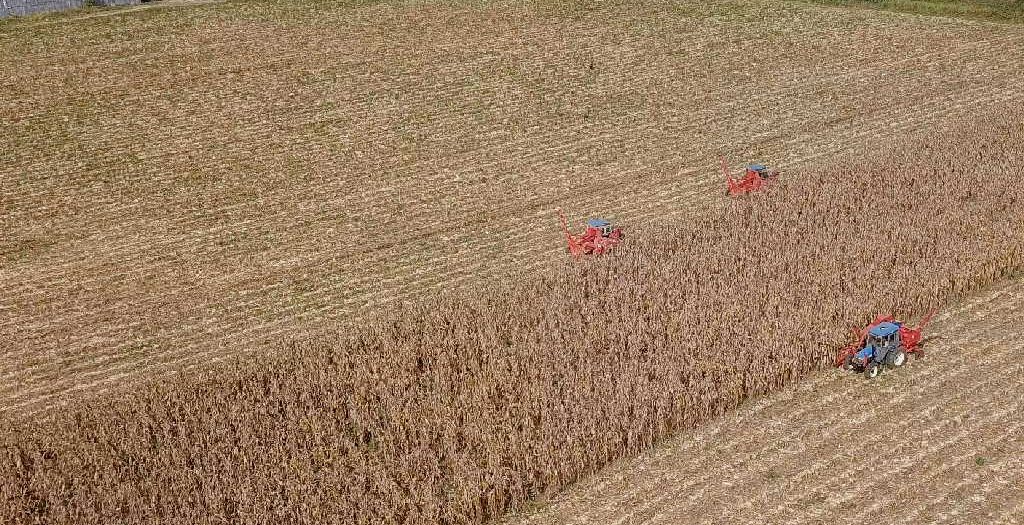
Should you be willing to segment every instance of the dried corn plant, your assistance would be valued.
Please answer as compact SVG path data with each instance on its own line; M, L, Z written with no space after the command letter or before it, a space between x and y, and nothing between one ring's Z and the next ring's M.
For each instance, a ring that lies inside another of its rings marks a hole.
M1023 111L994 118L980 118L923 141L904 141L870 158L851 158L821 171L789 174L770 191L703 212L690 223L633 234L618 255L566 266L562 271L531 281L497 286L402 307L355 327L339 327L282 344L280 352L257 362L239 362L152 387L121 400L78 407L51 421L4 429L0 459L0 522L27 523L478 523L592 472L613 459L638 452L672 431L701 423L753 396L766 393L828 364L853 327L884 311L911 318L1024 268L1024 188L1017 184L1024 165Z

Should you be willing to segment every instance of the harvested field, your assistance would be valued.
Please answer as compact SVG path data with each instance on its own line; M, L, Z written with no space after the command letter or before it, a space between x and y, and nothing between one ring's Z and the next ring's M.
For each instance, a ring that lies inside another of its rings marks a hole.
M0 26L1 149L7 155L0 169L0 289L0 408L10 417L47 414L82 395L135 386L143 380L250 351L329 321L358 319L385 304L434 294L442 289L532 275L561 259L561 241L551 209L560 204L573 214L604 213L634 229L678 219L718 198L717 154L767 161L797 176L841 151L867 151L900 135L943 131L964 116L1024 101L1024 36L1018 27L771 2L572 4L566 8L542 2L485 6L381 5L357 8L327 5L232 3L181 10L153 10L42 27L10 22Z
M45 421L0 427L0 472L8 473L0 487L0 521L12 523L479 523L580 478L625 455L636 454L672 433L713 419L750 397L772 392L830 363L848 328L887 310L908 318L1024 271L1024 187L1014 183L1024 166L1024 106L949 122L950 130L914 140L898 140L868 156L836 157L837 166L782 179L768 192L697 213L686 223L636 231L618 255L562 268L561 272L392 309L355 326L312 332L268 355L208 368L185 380L156 383L120 398L76 407Z
M1000 286L944 311L936 318L926 357L872 383L837 370L817 374L782 392L753 401L699 430L681 433L639 458L620 462L528 512L503 521L508 525L603 524L851 524L874 523L927 524L1016 524L1024 522L1024 396L1024 280Z

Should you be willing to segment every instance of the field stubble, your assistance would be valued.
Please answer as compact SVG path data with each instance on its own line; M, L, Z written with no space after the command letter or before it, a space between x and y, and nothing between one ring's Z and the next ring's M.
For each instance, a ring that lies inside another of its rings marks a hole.
M1024 270L1024 188L1015 183L1024 165L1024 110L1019 106L949 121L945 131L899 140L869 154L838 157L835 166L779 180L771 191L694 213L687 223L635 230L619 253L521 281L482 287L373 314L360 325L311 332L260 358L205 368L178 380L158 382L114 401L94 400L46 420L0 428L2 521L13 523L215 523L477 523L559 488L623 456L636 454L674 432L714 419L751 397L772 392L830 363L849 328L887 310L911 318ZM966 410L988 406L969 392L944 387L941 398L911 395L929 387L921 381L894 396L908 403L973 403ZM966 427L928 442L925 454L948 452L967 435ZM990 429L1019 408L1019 400L988 412L972 428ZM789 492L768 499L777 514L807 502L800 493ZM996 369L1016 370L1013 351L987 353ZM798 481L829 473L828 456L791 478ZM973 386L984 398L1008 386L994 376ZM942 386L963 378L968 361L954 362ZM823 438L843 429L835 425L820 427ZM866 425L873 415L867 411L853 415ZM895 463L893 476L914 464ZM926 501L917 515L930 516ZM638 501L659 501L649 493ZM942 478L942 469L924 475Z
M7 24L0 41L13 58L3 64L3 88L11 95L0 104L11 161L3 166L1 212L10 238L2 248L0 340L5 341L0 381L0 405L12 416L48 413L84 392L99 392L259 348L325 320L356 318L385 304L416 298L456 284L531 277L560 257L560 239L550 209L563 204L572 214L605 213L632 228L685 217L720 190L714 162L718 153L768 160L800 177L801 168L842 150L865 150L901 134L942 129L963 115L1021 101L1022 36L1011 28L774 4L654 5L612 6L568 15L504 5L482 8L382 5L366 9L299 13L285 7L215 6L182 18L170 12L30 30ZM753 41L737 30L753 22L765 27L765 40ZM71 30L88 33L73 49L65 37Z
M752 401L703 428L679 434L638 458L621 461L533 509L503 521L508 524L732 523L977 523L1010 524L1024 517L1024 434L1021 420L1024 361L1019 353L1024 344L1024 280L1003 284L941 312L929 329L926 357L873 383L840 371L822 372L771 396Z

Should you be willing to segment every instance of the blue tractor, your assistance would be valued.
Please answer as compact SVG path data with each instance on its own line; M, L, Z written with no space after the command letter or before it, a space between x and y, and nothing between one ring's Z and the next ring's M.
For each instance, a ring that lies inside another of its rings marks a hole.
M857 341L843 348L838 357L837 365L847 370L862 372L867 378L872 379L878 376L884 366L898 368L906 362L908 354L922 355L923 351L921 347L923 328L936 312L932 311L917 328L912 328L894 319L891 315L877 317L865 330L861 331Z
M845 369L850 370L861 370L867 378L872 379L878 376L883 366L895 368L901 367L906 361L907 356L901 337L901 323L886 321L878 324L870 328L862 348L854 354L846 358Z

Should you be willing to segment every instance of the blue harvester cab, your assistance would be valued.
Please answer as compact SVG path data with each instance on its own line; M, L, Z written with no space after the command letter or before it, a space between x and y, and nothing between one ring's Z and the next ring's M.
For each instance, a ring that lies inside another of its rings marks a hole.
M898 331L900 327L900 324L891 322L883 322L872 328L868 333L872 336L881 338L883 337L887 337Z
M598 229L603 237L607 237L611 233L612 229L611 223L605 219L597 218L589 219L587 224L589 228L593 228Z
M873 341L883 340L890 337L898 332L900 328L900 323L884 322L872 327L869 331L869 337L864 348L856 354L857 359L865 363L869 362L875 355L875 348Z

